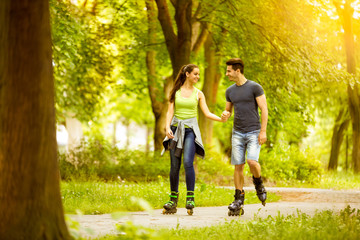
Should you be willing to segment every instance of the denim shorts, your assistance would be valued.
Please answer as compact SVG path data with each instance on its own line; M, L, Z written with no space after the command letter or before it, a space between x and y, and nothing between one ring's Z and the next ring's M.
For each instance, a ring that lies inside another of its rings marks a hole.
M258 141L258 137L261 130L257 130L246 133L242 133L238 131L233 130L232 135L232 144L231 163L232 165L236 165L245 164L245 159L258 161L260 153L260 150L261 146Z

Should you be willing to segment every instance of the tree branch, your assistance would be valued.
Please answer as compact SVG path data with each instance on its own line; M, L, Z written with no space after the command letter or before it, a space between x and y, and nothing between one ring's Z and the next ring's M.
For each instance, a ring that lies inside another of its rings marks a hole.
M208 25L206 22L201 22L201 32L195 42L193 46L192 51L193 52L196 54L198 53L205 42L208 35L209 34Z
M158 18L160 22L165 38L167 47L169 52L172 59L175 58L173 50L175 48L177 41L177 37L174 31L171 18L169 12L166 0L156 0L156 2L158 9ZM174 0L171 2L175 2Z

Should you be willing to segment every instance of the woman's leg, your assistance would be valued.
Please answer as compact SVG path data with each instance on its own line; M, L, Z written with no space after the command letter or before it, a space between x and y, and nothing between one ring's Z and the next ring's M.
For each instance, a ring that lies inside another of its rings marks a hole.
M171 162L170 173L170 183L171 191L174 192L178 192L179 180L179 175L181 164L181 158L175 156L175 149L170 149L170 158ZM171 127L171 128L174 134L176 130L176 127Z
M186 178L187 191L194 191L195 185L195 173L193 164L195 155L195 135L192 129L190 128L186 128L185 131L185 139L183 149L183 155Z

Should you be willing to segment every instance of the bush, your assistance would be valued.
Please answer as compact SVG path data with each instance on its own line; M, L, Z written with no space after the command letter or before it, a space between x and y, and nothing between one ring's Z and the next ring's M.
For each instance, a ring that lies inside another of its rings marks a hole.
M225 160L223 155L214 151L210 150L206 150L206 156L204 159L198 158L196 162L197 166L197 179L204 182L212 184L221 185L233 185L233 179L234 167L229 163Z
M96 138L92 138L87 141L83 141L80 146L69 153L59 153L58 157L59 161L61 176L63 180L121 180L125 179L128 181L150 181L157 180L159 177L168 178L170 167L170 158L168 152L162 157L157 153L147 153L136 150L121 150L113 146L103 139ZM304 183L304 182L311 183L318 181L322 173L321 163L313 158L309 152L299 150L298 148L284 145L278 145L271 149L262 149L260 156L260 163L262 167L262 175L265 179L278 180L295 180ZM208 148L205 159L197 158L195 167L197 174L197 181L202 182L220 185L233 185L233 166L225 160L223 155ZM245 169L245 176L251 176L248 166ZM183 180L184 171L182 166L180 175ZM246 186L250 180L245 179Z
M306 182L310 183L319 181L323 172L321 162L317 160L312 156L310 152L300 150L296 147L283 144L279 144L270 151L267 149L262 149L260 156L260 161L262 168L262 174L265 178L269 178L275 180L296 180L302 182Z
M96 138L98 139L90 139L87 141L82 141L79 147L67 153L59 153L58 156L61 178L64 180L92 180L101 179L106 180L125 179L131 181L155 180L160 176L168 176L169 168L168 158L163 158L155 154L155 156L148 155L142 151L132 150L134 151L121 150L113 146L105 140Z
M135 150L121 150L113 146L103 139L93 138L86 141L82 141L79 147L68 153L59 153L58 157L59 161L61 177L64 180L112 180L124 179L128 181L151 181L156 180L160 177L168 179L170 167L170 159L168 151L164 156L160 156L159 153L151 153L147 154L141 151ZM211 150L207 150L205 159L198 158L195 162L197 174L197 181L208 183L222 184L232 184L233 168L230 164L225 162L222 155ZM184 170L182 165L181 172L181 177L183 180Z

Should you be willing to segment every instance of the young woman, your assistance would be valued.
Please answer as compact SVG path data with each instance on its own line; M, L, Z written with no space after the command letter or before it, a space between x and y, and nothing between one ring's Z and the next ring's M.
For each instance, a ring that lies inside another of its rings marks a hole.
M166 202L164 206L163 214L167 214L176 213L177 211L179 176L182 154L185 169L187 193L186 200L186 208L189 215L192 215L195 204L194 200L195 174L193 164L195 153L204 159L205 151L202 143L201 136L197 120L197 108L198 104L206 117L216 121L224 121L219 117L210 112L206 103L204 94L198 89L194 87L200 78L198 65L189 64L182 67L178 74L173 88L170 94L169 105L166 120L166 136L163 142L164 150L170 149L171 166L170 171L170 186L171 188L170 201Z

